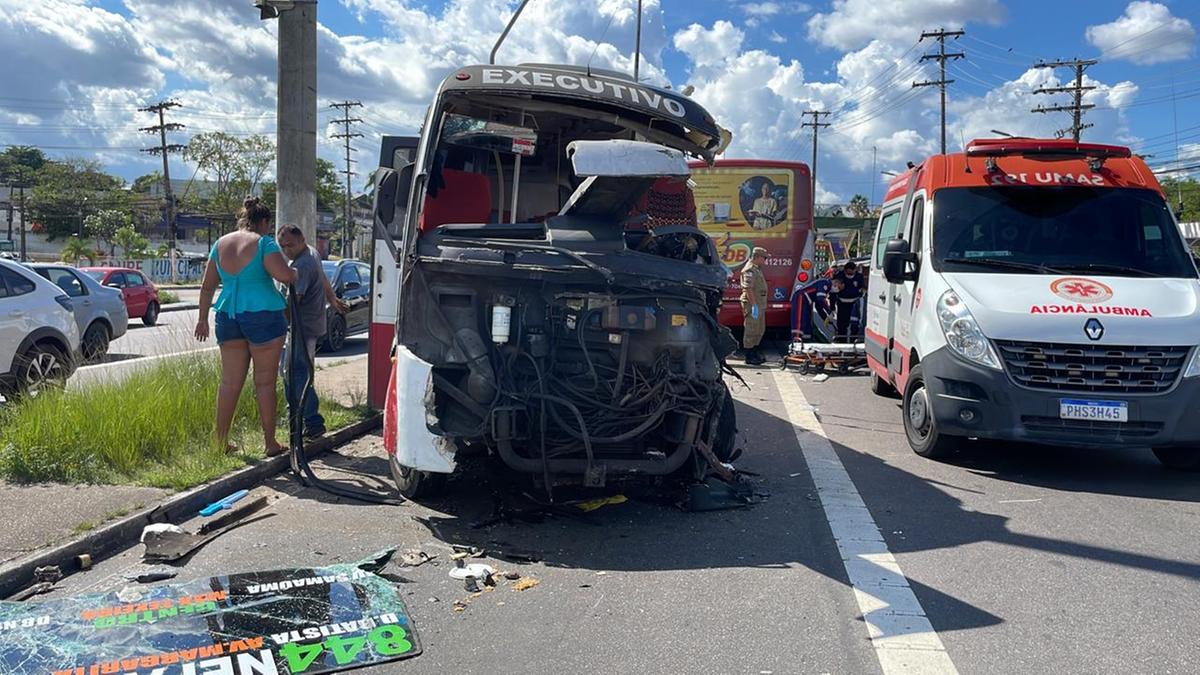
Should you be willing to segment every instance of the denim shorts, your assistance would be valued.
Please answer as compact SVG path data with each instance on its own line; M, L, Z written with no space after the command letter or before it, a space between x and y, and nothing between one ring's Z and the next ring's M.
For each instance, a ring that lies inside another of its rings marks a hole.
M268 343L285 335L288 327L283 311L275 310L273 311L258 311L244 312L231 316L223 312L217 312L215 320L215 334L218 345L233 340L245 339L254 346Z

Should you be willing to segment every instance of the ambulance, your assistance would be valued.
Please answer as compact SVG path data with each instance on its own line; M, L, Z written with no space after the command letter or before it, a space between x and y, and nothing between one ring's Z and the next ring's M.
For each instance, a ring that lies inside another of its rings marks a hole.
M1055 140L1015 139L973 140L962 153L933 156L896 178L890 185L878 224L868 297L866 344L874 393L901 397L903 427L912 450L933 459L952 453L966 439L992 439L1085 447L1116 446L1149 447L1166 467L1200 469L1200 343L1200 285L1195 264L1161 188L1146 164L1123 147Z

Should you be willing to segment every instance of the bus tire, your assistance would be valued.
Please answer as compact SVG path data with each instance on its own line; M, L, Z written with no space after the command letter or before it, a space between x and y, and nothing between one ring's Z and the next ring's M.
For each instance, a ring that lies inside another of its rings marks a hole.
M928 391L925 385L922 366L918 364L910 372L903 399L902 416L906 436L912 450L918 455L930 459L942 459L954 453L961 447L962 438L945 435L939 431L929 398Z
M438 496L445 492L448 476L447 474L428 472L401 465L393 454L389 459L389 463L396 486L401 495L410 500L417 501Z

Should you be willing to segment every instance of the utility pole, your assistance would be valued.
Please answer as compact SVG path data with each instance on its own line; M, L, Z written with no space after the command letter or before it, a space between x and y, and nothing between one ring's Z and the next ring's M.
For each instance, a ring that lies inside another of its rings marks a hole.
M317 68L317 0L255 0L262 20L278 19L277 137L278 143L276 171L277 185L276 218L278 223L298 226L308 241L316 243L316 190Z
M342 257L347 258L353 257L353 243L352 239L354 230L352 216L352 177L356 174L352 170L352 164L356 162L351 159L351 152L356 151L351 145L352 139L363 137L362 133L351 132L351 125L364 121L358 118L350 118L350 108L363 106L360 101L344 101L339 103L332 103L329 107L343 110L343 118L331 120L331 123L343 125L343 133L333 134L333 138L343 139L345 144L345 170L341 172L346 175L342 251Z
M150 154L161 155L163 166L163 185L166 202L166 222L169 234L170 250L169 259L171 270L171 279L174 284L177 280L176 249L176 227L175 208L169 169L169 153L183 151L185 146L176 144L167 144L167 131L177 131L186 127L178 123L166 123L165 118L165 111L182 105L174 101L161 101L158 103L138 110L157 114L159 124L139 129L144 133L158 134L160 145L141 150Z
M27 223L25 193L26 184L22 183L19 187L19 207L21 219L20 230L20 259L23 263L28 260L26 238Z
M948 36L957 39L966 33L962 30L948 31L940 29L922 32L919 42L929 38L937 39L939 44L939 51L935 54L926 54L921 57L920 61L938 60L941 75L937 81L914 82L912 88L931 86L938 86L940 90L941 130L941 140L940 144L941 154L946 154L946 85L956 82L954 80L946 80L946 61L965 58L965 54L961 52L947 53L945 41Z
M636 19L637 21L636 28L634 62L634 81L638 83L639 79L640 58L641 38L642 21L643 13L643 4L642 0L637 0L637 6Z
M832 113L826 111L805 110L801 114L803 118L809 116L813 117L811 122L802 122L801 127L810 127L813 129L812 136L812 161L810 166L812 183L811 188L811 202L815 213L817 186L817 174L818 142L819 132L820 128L831 126L826 122L821 122L822 116L826 117Z
M875 178L877 169L877 147L872 145L872 169L870 174L871 190L871 195L869 205L873 210L877 178Z
M1082 100L1083 92L1097 88L1083 85L1083 74L1087 67L1098 63L1097 59L1074 59L1067 61L1042 62L1034 65L1033 68L1049 68L1072 67L1075 71L1075 81L1074 86L1049 87L1036 89L1033 93L1038 94L1052 94L1069 92L1073 94L1073 104L1066 106L1058 105L1049 107L1039 106L1031 111L1037 113L1060 112L1068 111L1072 112L1073 120L1072 126L1057 133L1060 138L1070 133L1075 142L1079 142L1081 138L1081 131L1094 125L1090 123L1084 124L1082 120L1082 114L1084 110L1095 108L1094 104L1084 104Z

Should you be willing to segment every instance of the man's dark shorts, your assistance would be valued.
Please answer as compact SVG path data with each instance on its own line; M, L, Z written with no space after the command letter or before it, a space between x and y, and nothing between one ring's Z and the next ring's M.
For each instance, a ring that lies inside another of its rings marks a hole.
M256 346L268 343L285 335L287 331L287 321L282 311L250 311L231 316L223 312L216 312L215 327L216 339L219 345L229 341L243 339Z

